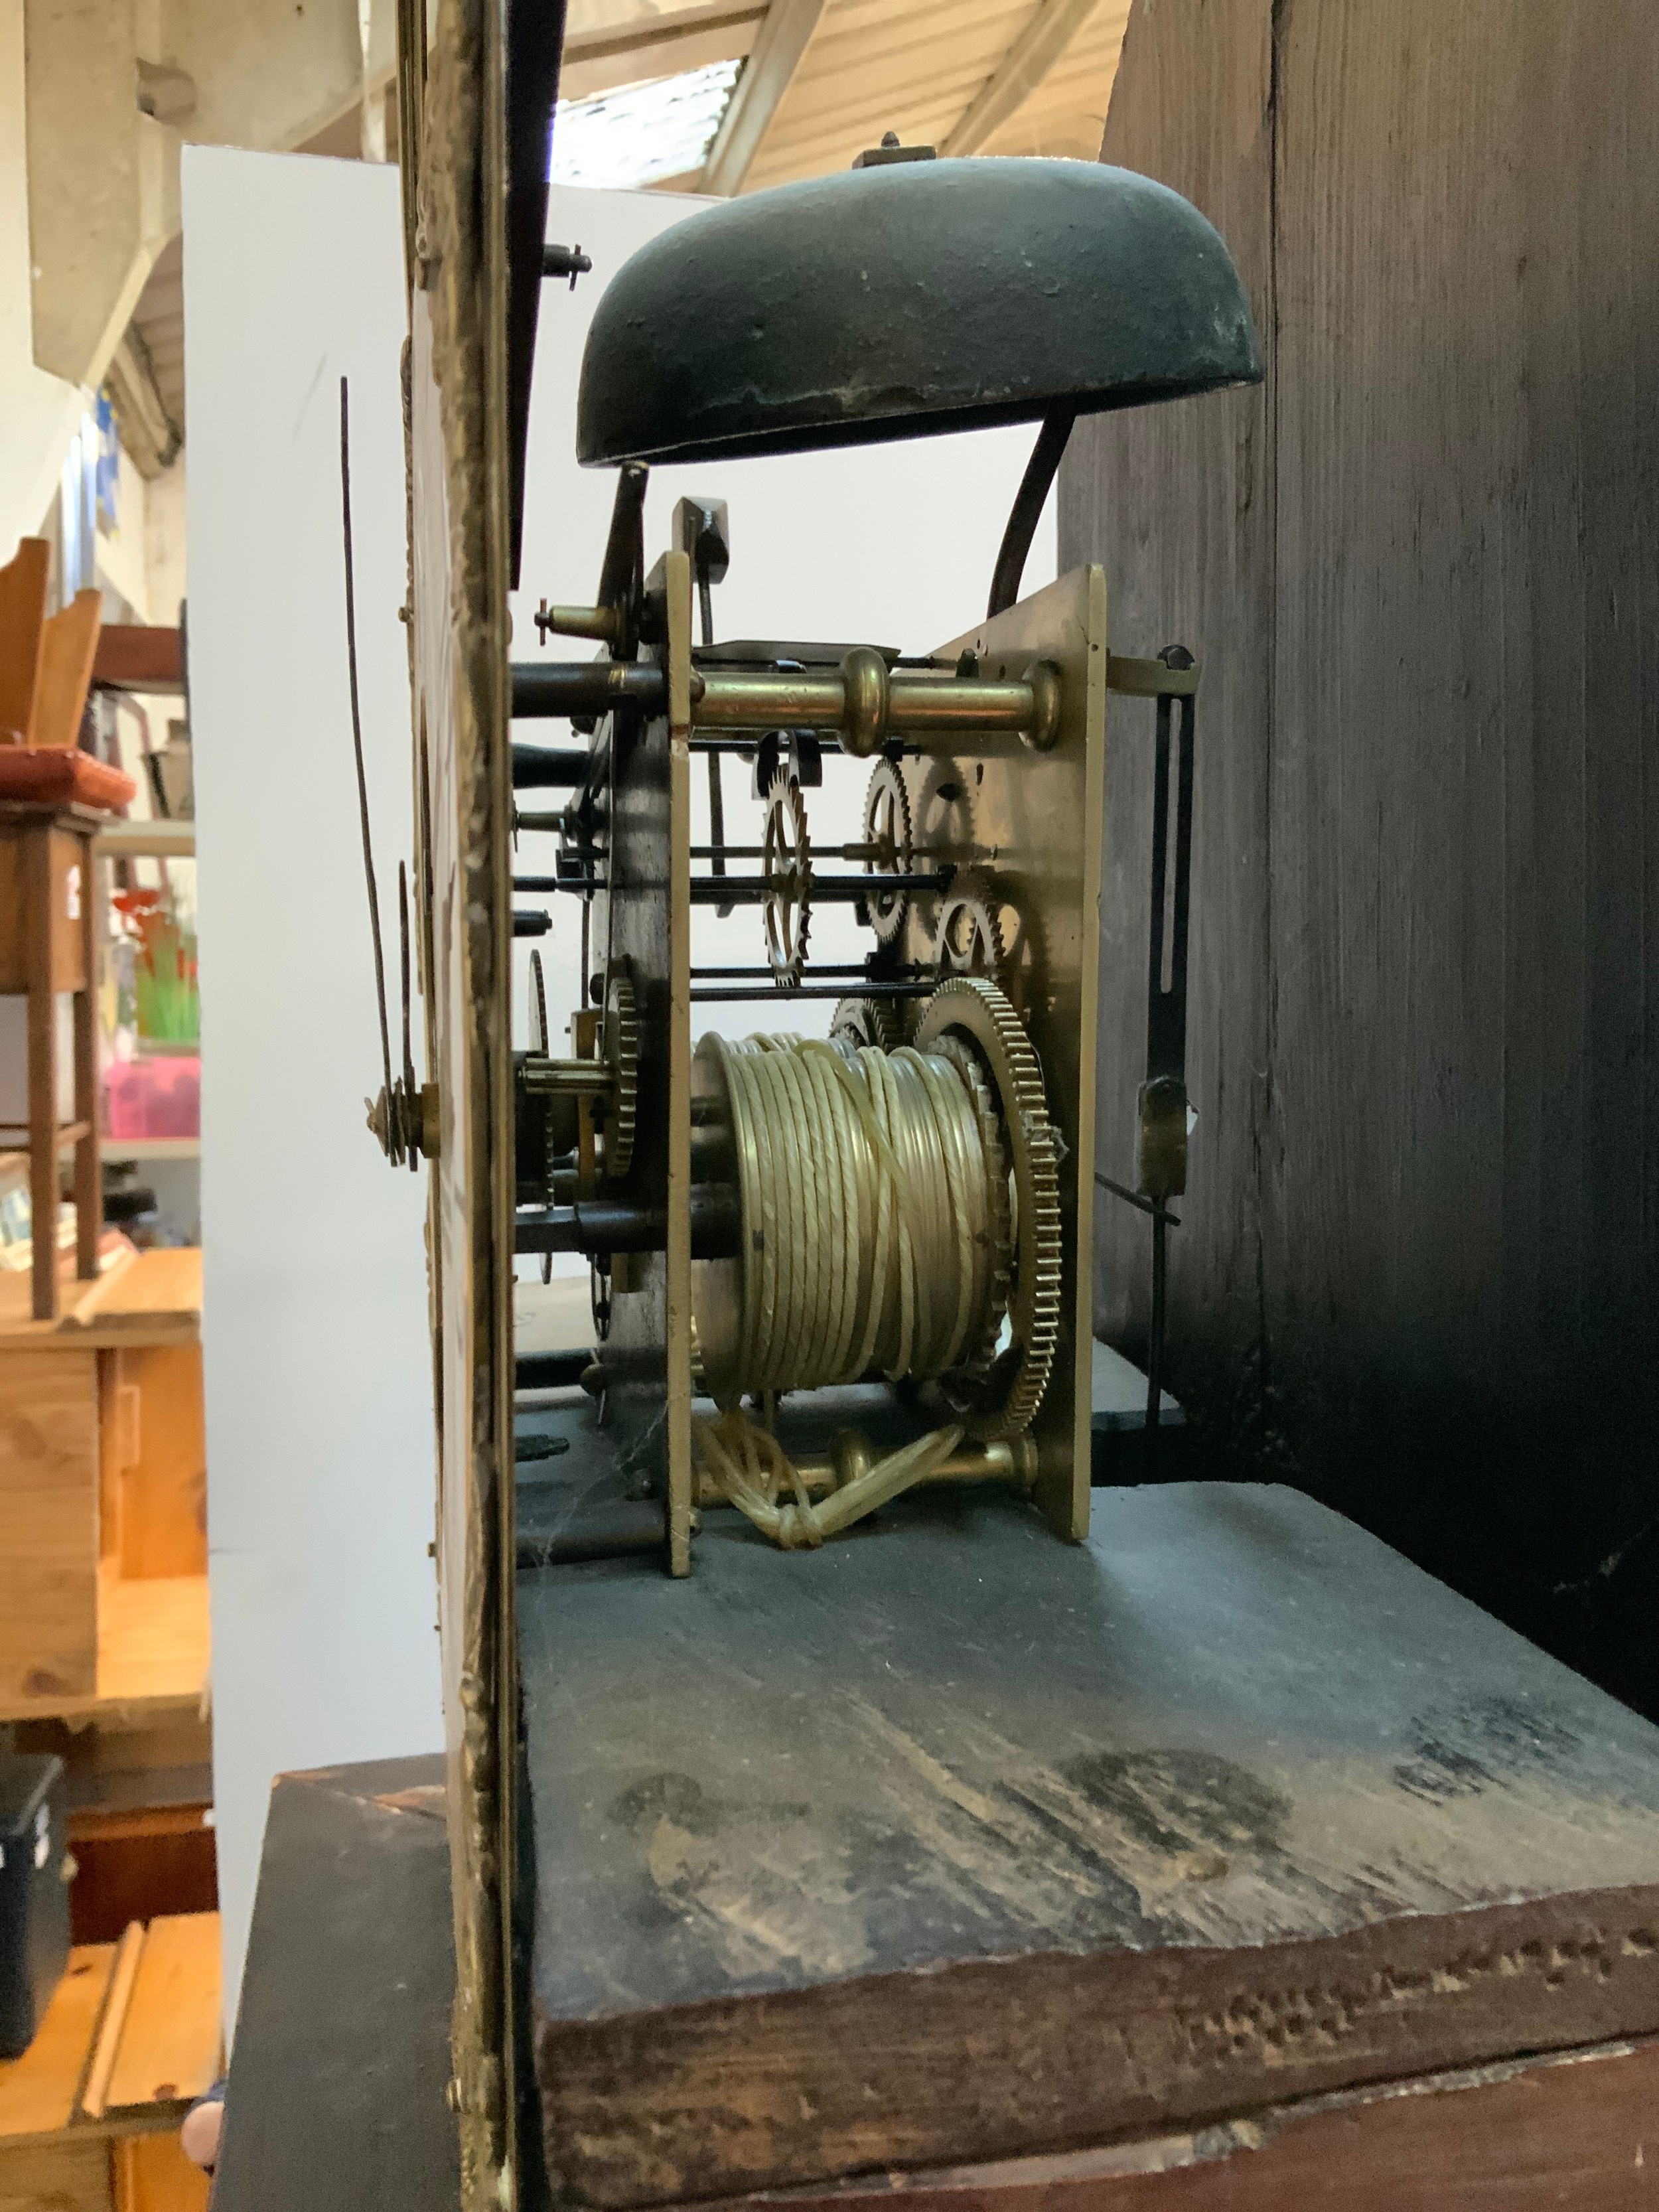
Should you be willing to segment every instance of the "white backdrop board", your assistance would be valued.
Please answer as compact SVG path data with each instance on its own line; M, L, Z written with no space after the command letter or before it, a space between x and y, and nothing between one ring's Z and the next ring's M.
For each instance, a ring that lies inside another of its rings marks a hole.
M398 178L391 167L191 147L184 155L186 368L190 400L188 585L203 1012L203 1220L215 1776L228 2014L234 2017L271 1776L284 1770L438 1750L443 1742L434 1618L432 1374L423 1240L425 1179L385 1164L364 1125L364 1096L380 1087L380 1049L348 705L339 481L339 378L350 379L357 619L362 712L397 1056L397 860L410 853L410 726L404 629L405 507L399 356L405 327Z
M653 470L646 510L647 564L667 547L674 501L690 494L727 501L732 539L731 573L714 593L717 637L865 641L922 653L982 619L998 545L1037 429L1022 426L878 447ZM514 600L514 658L586 658L594 649L568 639L538 645L532 617L538 601L589 604L595 591L616 482L614 470L581 470L575 462L576 399L582 343L605 287L632 251L711 203L688 196L555 186L549 196L548 240L583 247L594 267L574 288L544 287L532 398L521 589ZM553 900L553 932L539 940L555 1050L569 1013L580 1002L580 903L568 897ZM814 845L856 840L869 768L836 755L826 758L823 788L806 794ZM693 1029L740 1036L767 1028L827 1035L833 1001L700 1005ZM757 909L743 909L724 923L705 907L694 912L694 961L714 965L764 963L763 924ZM820 908L811 921L811 955L826 963L859 961L873 943L845 908ZM740 763L726 761L723 782L726 836L732 842L759 843L763 818ZM1023 582L1028 594L1056 575L1056 528L1052 499L1040 522ZM555 841L526 836L520 843L521 871L550 874ZM515 946L515 1035L525 1042L529 943ZM708 840L707 782L700 760L692 786L694 839ZM522 724L514 733L523 739L568 744L567 726ZM556 808L560 795L526 794L526 807ZM585 1273L586 1261L568 1258L555 1267Z

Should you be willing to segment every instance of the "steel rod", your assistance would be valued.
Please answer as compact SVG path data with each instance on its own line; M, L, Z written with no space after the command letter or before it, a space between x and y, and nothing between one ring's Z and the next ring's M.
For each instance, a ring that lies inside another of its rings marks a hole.
M702 988L693 987L690 994L692 1002L714 1003L855 997L878 999L901 999L930 995L936 985L932 979L908 981L873 983L866 981L849 990L843 983L748 987L724 985Z
M954 871L943 868L938 872L878 873L837 876L811 875L807 886L811 902L850 902L892 892L942 892L949 888ZM724 901L750 904L761 903L775 895L787 895L786 884L769 884L764 876L693 877L690 888L692 904L713 904Z
M925 972L917 963L899 963L893 970L874 976L864 963L821 963L813 962L810 972L816 977L844 977L861 980L873 983L911 980ZM738 980L762 979L772 972L764 965L751 963L739 966L693 966L690 971L691 981Z

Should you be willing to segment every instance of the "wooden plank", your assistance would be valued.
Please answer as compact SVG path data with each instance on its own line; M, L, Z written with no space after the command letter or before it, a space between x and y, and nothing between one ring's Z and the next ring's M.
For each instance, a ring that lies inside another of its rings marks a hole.
M93 867L91 842L77 840L80 969L82 985L73 1001L74 1115L82 1131L76 1145L73 1193L76 1212L76 1277L94 1283L100 1274L100 1255L103 1229L102 1182L100 1149L100 1050L97 1005L100 942L106 927L101 875Z
M33 746L72 748L77 743L101 624L101 592L89 586L77 592L69 605L46 621L42 633L40 659L27 743Z
M196 1706L205 1698L210 1661L210 1637L207 1575L130 1580L106 1570L100 1574L98 1700L103 1706L133 1709L165 1705Z
M194 821L135 820L107 823L100 828L94 842L94 854L101 859L148 856L194 859L196 831Z
M632 17L624 24L577 30L567 36L560 73L561 99L583 99L616 86L746 57L765 14L764 0L714 0L714 3Z
M0 2145L59 2130L69 2124L90 2061L94 2038L114 1966L117 1948L113 1943L76 1946L33 2043L19 2058L0 2063Z
M100 2119L107 2108L109 2083L116 2060L141 1961L145 1936L144 1926L135 1920L127 1926L117 1947L108 1990L81 2098L82 2109L91 2119Z
M748 190L844 167L891 127L905 143L941 144L1000 64L1031 13L1030 0L955 0L946 8L898 0L827 0L821 21L745 179Z
M118 2137L111 2146L116 2212L207 2212L212 2189L211 2179L185 2155L176 2132Z
M96 1355L88 1351L52 1349L15 1352L0 1360L0 1705L51 1711L52 1699L90 1694L95 1685L97 1640L98 1469Z
M32 1237L32 1316L36 1322L57 1319L58 1313L57 1231L59 1179L56 1137L59 1109L58 1075L58 1031L56 1017L54 837L49 829L36 826L9 842L17 856L26 908L21 920L27 1004L27 1074L32 1222L42 1224L42 1234Z
M182 635L177 628L157 625L105 624L99 636L91 680L98 685L149 695L181 696L185 686Z
M61 1282L62 1306L58 1321L37 1323L29 1318L27 1290L12 1273L0 1274L0 1351L60 1346L79 1349L191 1343L200 1340L201 1255L198 1248L163 1249L136 1252L124 1245L108 1253L97 1283Z
M207 1572L205 1444L201 1350L199 1345L154 1347L106 1355L118 1363L118 1389L136 1394L137 1417L131 1449L119 1472L118 1572L125 1578L202 1576Z
M0 1273L0 1353L30 1348L46 1348L63 1341L58 1333L64 1322L71 1320L98 1285L81 1282L71 1277L60 1279L61 1309L58 1319L36 1322L32 1317L29 1282L9 1269ZM130 1249L121 1252L112 1263L118 1267L128 1264L131 1255ZM77 1349L96 1342L96 1337L75 1339Z
M1075 37L1094 12L1098 0L1042 0L1013 42L995 72L987 80L939 150L943 155L966 155L980 152L996 131L1009 121L1066 56Z
M0 2212L112 2212L113 2202L109 2144L97 2136L84 2140L62 2140L48 2144L0 2148Z
M125 1580L106 1562L98 1572L96 1684L79 1692L42 1686L0 1692L0 1721L64 1718L76 1721L102 1718L124 1727L161 1718L199 1718L206 1708L210 1679L210 1639L208 1581L205 1575Z
M1130 0L1102 0L1066 52L1063 67L1054 70L1006 124L990 136L982 150L992 154L1092 160L1097 157L1131 8Z
M782 99L802 60L823 10L824 0L770 0L764 21L756 38L745 67L731 96L707 158L702 190L714 194L732 195L739 191Z
M1501 0L1460 10L1449 44L1428 0L1285 9L1171 0L1130 25L1106 151L1182 189L1260 148L1271 164L1244 222L1209 204L1255 287L1272 275L1270 425L1231 513L1201 468L1133 481L1114 465L1099 486L1125 568L1183 572L1242 584L1231 631L1272 666L1266 707L1220 722L1201 698L1200 786L1249 769L1273 793L1269 812L1224 817L1225 843L1195 848L1194 975L1238 973L1251 1030L1220 1008L1214 1057L1228 1079L1219 1144L1200 1096L1194 1188L1171 1272L1171 1385L1223 1440L1310 1485L1649 1706L1659 1702L1652 1607L1651 1502L1638 1475L1659 1409L1650 1324L1659 1284L1659 1054L1654 1048L1659 947L1659 678L1644 641L1659 619L1659 581L1639 556L1659 522L1659 450L1638 398L1659 372L1659 119L1638 91L1659 61L1659 18L1638 0L1543 0L1516 36ZM1209 73L1232 18L1246 42L1224 76Z
M104 1276L89 1296L81 1300L72 1316L65 1316L65 1328L78 1331L95 1328L114 1339L129 1333L135 1341L145 1341L152 1329L199 1326L202 1301L202 1253L198 1247L142 1250L128 1266Z
M634 1565L524 1574L519 1607L538 1918L532 1972L547 2160L556 2189L606 2207L796 2185L833 2174L1021 2155L1213 2121L1267 2102L1659 2030L1659 1732L1316 1503L1282 1488L1181 1484L1097 1492L1088 1544L1058 1544L1028 1508L985 1497L902 1500L872 1530L805 1559L775 1553L729 1515L706 1515L694 1578L678 1586Z
M234 2118L227 2128L216 2183L216 2212L322 2212L339 2203L356 2212L453 2212L460 2193L456 2120L445 2095L452 2074L449 2024L455 1984L448 1854L442 1818L427 1793L443 1790L444 1761L430 1757L278 1778L270 1802L236 2030Z
M1341 2207L1343 2212L1452 2212L1477 2204L1493 2212L1645 2212L1652 2200L1647 2152L1659 2079L1659 2045L1647 2041L1530 2059L1272 2107L1203 2130L1056 2156L932 2174L891 2176L792 2195L790 2212L860 2212L897 2201L903 2212L1280 2212Z
M1277 1435L1260 1318L1262 1237L1259 1184L1272 1028L1268 976L1269 732L1273 694L1273 355L1264 386L1087 419L1078 424L1058 481L1060 568L1097 559L1106 566L1113 650L1147 656L1177 641L1199 657L1187 1081L1195 1110L1189 1195L1170 1245L1170 1389L1260 1449ZM1270 0L1163 0L1128 21L1102 158L1152 176L1188 197L1220 230L1247 285L1258 333L1274 329L1271 235L1273 90ZM1138 1088L1145 1075L1146 977L1150 915L1154 714L1150 705L1115 700L1105 793L1096 1166L1133 1188ZM1095 1328L1144 1367L1150 1320L1150 1233L1144 1217L1103 1193L1095 1217Z
M24 742L31 720L50 575L51 546L46 538L23 538L12 558L0 569L0 743Z
M216 1831L204 1820L205 1808L199 1805L88 1820L78 1815L70 1821L70 1842L77 1869L72 1897L73 1931L78 1939L94 1942L116 1937L137 1912L154 1917L213 1912L218 1905Z
M439 1469L439 1599L454 1918L453 2081L460 2128L462 2212L493 2212L510 2189L518 2102L514 1945L517 1656L513 1622L513 1216L510 784L507 606L507 404L501 52L499 12L477 0L456 0L447 34L428 54L419 206L432 262L410 272L410 426L411 615L418 844L415 901L429 1074L441 1095L441 1152L428 1181Z
M108 2081L106 2109L115 2110L192 2100L204 2092L218 2073L222 2043L220 1920L216 1911L152 1919L149 1923Z

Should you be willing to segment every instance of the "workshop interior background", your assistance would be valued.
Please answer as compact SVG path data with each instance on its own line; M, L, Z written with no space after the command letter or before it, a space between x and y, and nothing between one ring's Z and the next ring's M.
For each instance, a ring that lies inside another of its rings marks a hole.
M1230 391L1078 422L1024 586L1102 563L1115 653L1149 658L1178 640L1200 654L1186 1080L1194 1113L1160 1337L1162 1381L1186 1416L1162 1477L1285 1484L1334 1508L1650 1718L1659 1709L1659 11L1637 0L570 0L551 178L573 242L583 192L608 196L586 240L664 235L695 203L842 171L888 133L946 156L1038 155L1120 165L1172 185L1218 228L1247 290L1265 375ZM0 2154L94 2156L125 2207L200 2201L171 2148L177 2119L216 2074L234 2014L271 1774L439 1745L423 1199L377 1174L361 1101L380 1083L334 569L308 569L304 547L338 526L334 477L279 482L313 377L295 348L260 385L212 371L264 307L353 320L367 736L397 1054L397 855L414 847L406 653L397 19L392 0L113 1L96 12L0 0L0 812L8 753L81 757L85 917L76 981L28 980L26 862L1 864L0 1202L0 1750L62 1762L68 1925L82 2012L64 2086L25 2109L0 2057ZM1132 1183L1143 1051L1154 754L1127 739L1112 750L1103 823L1094 1164ZM891 520L929 499L955 566L989 565L935 461L845 477L821 540L903 567ZM1144 1370L1154 1333L1145 1219L1103 1199L1095 1213L1097 1335ZM528 653L538 597L585 598L602 545L608 477L582 514L532 514L513 651ZM733 515L732 605L778 580L794 495ZM543 304L566 417L599 277ZM589 1274L519 1261L522 1350ZM989 432L975 496L999 527L1030 443ZM563 911L544 948L558 1021L582 994L575 920ZM233 277L241 191L297 226ZM190 334L191 160L204 258L224 287ZM270 189L219 151L352 167ZM856 842L860 815L826 798L813 836ZM350 209L334 267L313 286L314 237ZM851 927L824 910L816 957L851 958ZM271 592L291 586L296 655L270 631ZM514 952L514 1022L531 1003L527 945ZM337 416L305 431L332 465Z

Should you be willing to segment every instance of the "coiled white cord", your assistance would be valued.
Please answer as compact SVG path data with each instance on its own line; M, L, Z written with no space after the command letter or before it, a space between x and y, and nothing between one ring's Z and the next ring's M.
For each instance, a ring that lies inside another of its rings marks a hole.
M962 1440L959 1426L934 1431L815 1507L777 1442L742 1414L739 1399L858 1381L875 1367L894 1380L941 1375L982 1339L995 1283L990 1176L1002 1170L989 1157L968 1078L948 1057L908 1048L848 1052L817 1040L763 1036L738 1044L708 1038L725 1072L744 1226L741 1308L733 1361L719 1378L721 1423L693 1425L700 1459L717 1486L778 1542L811 1545L925 1475Z

